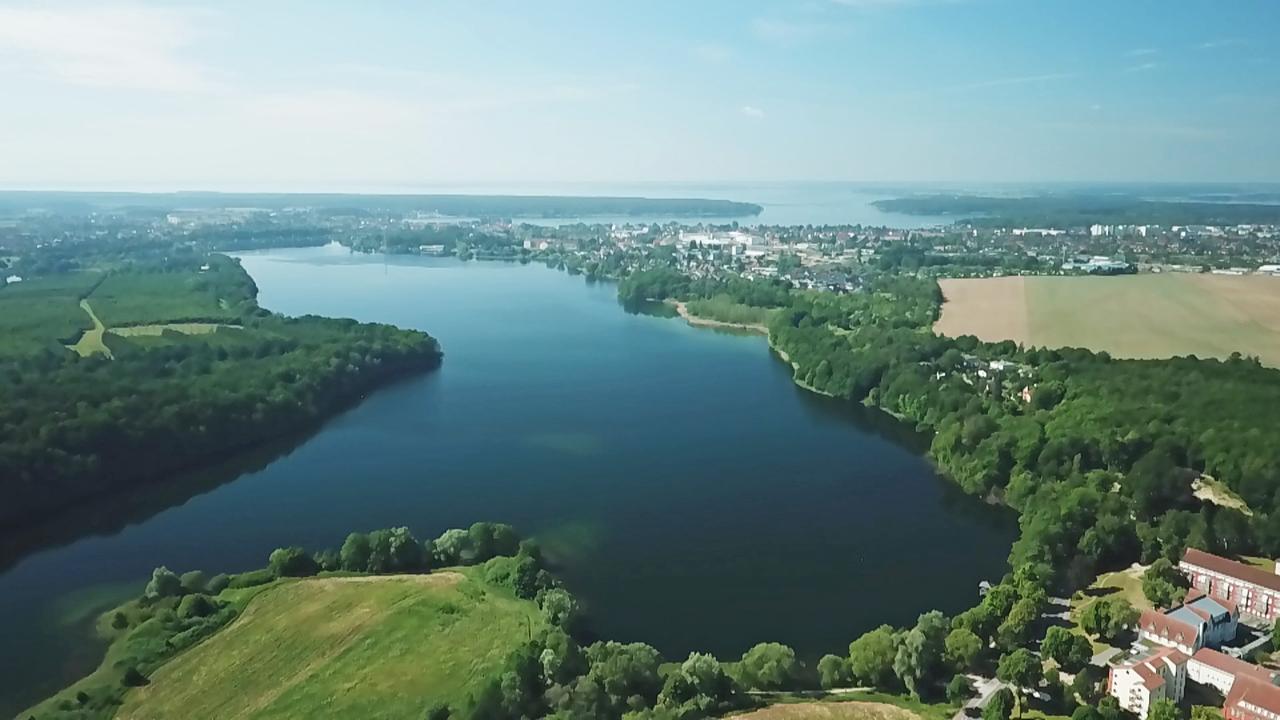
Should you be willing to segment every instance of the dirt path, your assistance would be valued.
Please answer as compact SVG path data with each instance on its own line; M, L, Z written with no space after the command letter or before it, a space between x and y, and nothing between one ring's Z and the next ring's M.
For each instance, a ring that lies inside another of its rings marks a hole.
M113 357L111 351L105 344L103 340L106 329L104 325L96 315L87 299L81 299L79 305L89 316L93 324L93 329L85 331L76 343L69 347L83 357L87 357L94 354L102 354L109 358Z

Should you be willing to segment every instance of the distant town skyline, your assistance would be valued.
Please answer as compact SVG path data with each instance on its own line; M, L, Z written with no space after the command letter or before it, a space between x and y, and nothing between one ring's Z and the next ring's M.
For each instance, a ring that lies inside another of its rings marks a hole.
M757 0L623 4L570 1L322 3L284 2L14 2L0 1L0 188L372 192L414 188L513 187L561 183L705 183L721 181L1032 182L1071 181L1278 182L1280 170L1280 53L1271 37L1280 25L1280 4L1269 0L1157 2L974 0Z

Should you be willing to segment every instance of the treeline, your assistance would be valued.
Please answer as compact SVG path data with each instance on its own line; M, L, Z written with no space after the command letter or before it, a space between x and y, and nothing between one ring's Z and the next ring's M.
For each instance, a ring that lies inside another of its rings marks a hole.
M865 293L842 295L799 293L770 326L773 343L797 364L796 378L825 393L877 406L933 434L931 456L966 492L1001 499L1021 512L1022 533L1011 554L1012 566L1036 565L1053 588L1070 591L1088 583L1099 570L1160 557L1177 558L1187 545L1233 554L1257 551L1280 554L1280 448L1268 440L1280 426L1280 373L1238 356L1226 361L1180 358L1169 360L1127 361L1084 350L1021 349L1012 343L983 343L972 337L942 338L928 329L938 310L939 292L935 282L905 277L879 280ZM1200 473L1212 475L1243 496L1254 512L1250 515L1194 499L1190 482ZM1019 396L1025 387L1031 402Z
M205 461L304 428L359 400L368 392L393 378L438 366L442 355L436 341L425 333L382 325L309 316L288 318L268 313L249 300L241 304L240 328L221 328L212 334L125 338L108 332L103 338L114 359L99 355L83 358L62 348L18 354L0 359L0 528L35 521L67 505L137 483L156 480ZM150 288L156 292L156 303L182 304L183 297L162 297L175 279L162 275L133 277L119 289ZM143 312L162 306L136 303L128 292L116 298L117 306ZM248 282L247 293L253 284L237 265L234 269ZM163 321L164 313L145 319Z

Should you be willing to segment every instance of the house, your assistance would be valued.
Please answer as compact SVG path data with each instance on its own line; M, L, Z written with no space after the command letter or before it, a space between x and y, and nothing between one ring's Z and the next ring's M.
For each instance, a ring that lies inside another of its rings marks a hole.
M1173 647L1189 655L1204 647L1216 648L1236 637L1238 623L1238 612L1234 603L1225 600L1221 601L1192 590L1184 605L1161 612L1152 610L1144 611L1140 617L1138 627L1140 637L1150 642L1169 647Z
M1272 623L1280 616L1280 575L1192 548L1188 548L1178 566L1188 577L1192 588L1214 599L1234 604L1241 616Z
M1187 676L1186 667L1189 659L1188 655L1172 647L1159 647L1151 649L1143 649L1135 654L1126 656L1111 666L1108 679L1108 693L1119 701L1121 707L1137 715L1141 720L1145 720L1152 705L1159 700L1167 699L1177 702L1183 698Z

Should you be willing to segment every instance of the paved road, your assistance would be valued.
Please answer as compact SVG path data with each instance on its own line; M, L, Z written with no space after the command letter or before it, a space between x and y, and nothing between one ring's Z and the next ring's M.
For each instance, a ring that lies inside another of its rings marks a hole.
M953 716L953 720L965 720L968 716L968 710L975 710L976 714L980 714L982 709L986 706L996 692L1002 687L1006 687L1005 683L993 678L988 678L976 675L966 675L972 682L977 694L971 699Z
M1116 648L1109 648L1094 655L1090 661L1092 665L1105 668L1112 659L1124 652L1124 650Z

